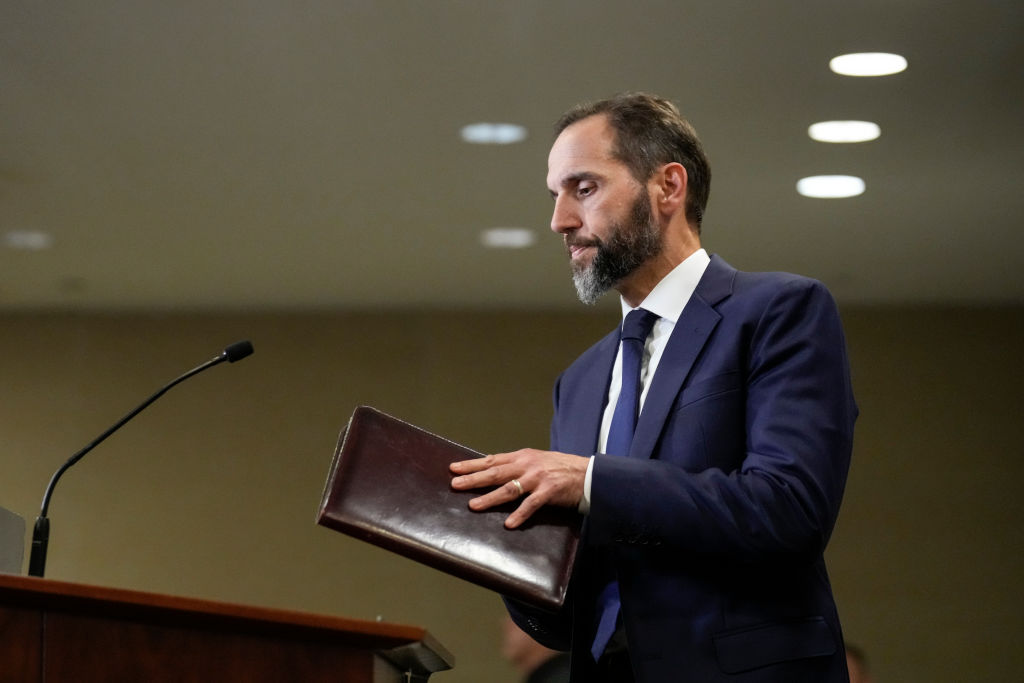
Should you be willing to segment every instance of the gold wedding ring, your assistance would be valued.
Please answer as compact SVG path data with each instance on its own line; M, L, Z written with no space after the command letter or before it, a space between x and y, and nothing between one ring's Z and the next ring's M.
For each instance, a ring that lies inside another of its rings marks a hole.
M520 497L525 493L523 487L517 478L510 481L516 488Z

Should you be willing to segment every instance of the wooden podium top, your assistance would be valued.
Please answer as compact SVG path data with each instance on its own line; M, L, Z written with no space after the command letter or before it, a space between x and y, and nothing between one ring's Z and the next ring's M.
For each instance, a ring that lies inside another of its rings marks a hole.
M188 631L221 632L294 641L313 642L373 652L389 661L396 667L419 676L451 668L455 659L424 629L417 627L218 602L206 600L63 582L40 578L0 574L0 607L50 614L139 623L152 627Z

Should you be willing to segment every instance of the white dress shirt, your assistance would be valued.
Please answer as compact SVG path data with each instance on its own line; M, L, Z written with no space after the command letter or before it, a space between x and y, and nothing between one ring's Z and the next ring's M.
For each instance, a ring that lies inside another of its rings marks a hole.
M657 314L659 317L646 341L641 364L641 384L640 409L641 413L653 377L656 371L668 340L683 310L693 293L711 258L704 249L698 249L666 275L647 296L639 307ZM621 342L613 367L607 399L599 434L598 451L604 454L613 415L622 384L622 353ZM585 479L584 493L579 505L580 512L589 513L592 475L595 460L591 457ZM621 300L623 320L632 309L625 301Z

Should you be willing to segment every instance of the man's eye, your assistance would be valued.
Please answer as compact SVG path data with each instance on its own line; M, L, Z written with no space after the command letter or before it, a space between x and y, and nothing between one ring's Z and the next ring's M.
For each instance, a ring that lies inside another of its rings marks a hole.
M595 187L591 185L580 185L577 191L580 196L586 196L593 193Z

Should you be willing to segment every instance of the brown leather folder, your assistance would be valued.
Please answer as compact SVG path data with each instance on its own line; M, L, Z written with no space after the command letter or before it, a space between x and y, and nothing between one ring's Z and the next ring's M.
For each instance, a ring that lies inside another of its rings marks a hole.
M483 491L453 491L449 463L483 456L477 452L378 411L362 405L355 410L341 436L330 469L317 520L319 524L386 549L507 596L547 609L558 609L564 600L578 544L580 516L574 509L547 507L535 513L527 525L513 531L503 527L504 520L517 503L511 503L483 512L470 511L468 501Z

